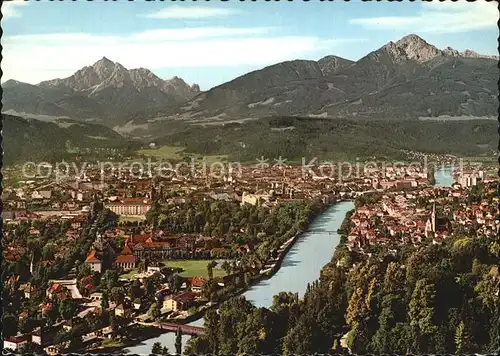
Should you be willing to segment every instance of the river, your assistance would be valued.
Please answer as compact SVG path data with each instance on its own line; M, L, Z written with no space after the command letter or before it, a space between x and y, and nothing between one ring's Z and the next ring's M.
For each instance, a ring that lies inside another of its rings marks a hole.
M436 182L435 186L438 187L451 187L454 182L454 179L452 174L453 172L452 168L441 168L441 169L435 171L434 177Z
M339 236L336 232L348 211L354 208L354 203L346 200L331 207L318 217L312 224L311 229L316 230L335 231L335 234L303 234L287 254L283 261L281 268L269 279L263 280L250 288L243 296L259 307L269 307L272 303L272 297L282 291L290 291L303 296L308 283L317 279L323 266L330 262L335 248L339 242ZM175 333L165 333L158 337L146 340L135 346L124 349L120 352L148 355L154 343L159 342L173 353L175 349ZM436 186L451 186L454 181L451 168L445 168L435 171ZM188 324L190 325L203 326L203 317ZM190 336L185 335L183 339L183 348Z
M340 237L336 232L344 219L347 212L354 208L354 202L345 200L331 207L314 220L311 226L311 230L334 231L334 233L306 233L302 235L286 255L279 270L271 278L260 281L243 294L251 302L258 307L271 307L273 296L282 291L298 293L302 297L308 283L318 279L323 266L330 262L335 248L339 243ZM126 348L120 352L149 355L155 342L160 342L163 346L167 346L170 352L175 352L175 333L165 333L158 337L146 340L135 346ZM203 326L203 318L191 322L190 325ZM183 348L190 336L183 336Z

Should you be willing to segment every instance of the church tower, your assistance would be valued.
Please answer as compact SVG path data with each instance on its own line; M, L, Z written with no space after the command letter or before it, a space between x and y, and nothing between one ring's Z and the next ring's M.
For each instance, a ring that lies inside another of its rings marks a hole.
M30 273L32 277L34 274L34 254L32 254L31 258L30 269Z
M433 205L432 214L431 216L432 232L436 233L436 206L434 201Z

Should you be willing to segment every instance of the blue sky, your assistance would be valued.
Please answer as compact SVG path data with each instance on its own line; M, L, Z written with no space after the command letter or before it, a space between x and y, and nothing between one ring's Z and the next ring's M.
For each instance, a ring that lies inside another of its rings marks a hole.
M471 49L484 54L497 54L498 31L496 25L498 14L495 3L478 2L470 3L460 0L456 2L383 2L339 1L329 2L309 1L280 2L200 1L173 2L117 1L56 1L14 1L2 4L3 52L2 69L4 73L2 80L14 79L34 84L43 80L66 77L86 65L90 65L104 56L129 68L146 67L165 80L177 75L190 83L197 83L205 90L253 70L286 60L301 59L317 60L329 54L355 60L391 41L395 41L409 33L415 33L439 48L450 46L461 51Z

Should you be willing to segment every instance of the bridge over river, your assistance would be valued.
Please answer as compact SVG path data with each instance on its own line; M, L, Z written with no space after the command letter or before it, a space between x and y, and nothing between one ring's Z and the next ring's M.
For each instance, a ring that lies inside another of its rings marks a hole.
M334 233L340 227L348 211L354 208L354 202L346 201L334 205L313 221L310 229L297 242L283 260L281 268L269 279L265 279L252 287L243 295L258 307L271 307L273 300L273 296L282 291L297 292L302 297L308 283L317 279L323 266L330 262L335 248L339 242L340 237ZM154 343L159 342L166 346L171 350L175 350L175 333L166 333L157 337L146 340L140 344L123 349L122 353L143 354L149 354ZM437 185L451 186L453 182L450 170L436 171L435 177ZM190 326L203 326L203 318L190 322ZM184 346L190 336L185 335L182 341ZM325 231L324 237L312 235L319 234L319 231Z
M331 230L316 229L313 229L309 230L305 230L304 232L308 234L319 235L332 235L337 234L337 231Z
M341 225L348 211L354 208L354 202L346 201L334 205L314 220L309 230L318 232L318 234L306 232L297 241L286 255L279 270L269 279L264 279L251 287L244 295L250 301L258 307L271 307L273 300L273 296L282 291L298 292L301 297L306 289L307 283L312 282L317 279L323 266L330 262L335 249L341 237L335 232ZM174 332L167 332L159 336L146 340L140 344L122 349L121 353L138 354L145 355L150 353L154 343L159 342L171 350L175 350L175 343L176 337ZM203 318L191 322L189 326L202 327L204 323ZM181 339L184 346L190 337L190 336L186 335ZM318 231L325 231L322 236Z

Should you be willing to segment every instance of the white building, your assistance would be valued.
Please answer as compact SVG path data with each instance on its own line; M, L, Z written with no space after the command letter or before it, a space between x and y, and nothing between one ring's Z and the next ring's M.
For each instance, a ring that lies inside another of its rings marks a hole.
M4 339L4 347L3 345L4 350L9 349L14 351L15 352L22 350L27 344L27 339L22 336L14 336L12 337L8 337Z

